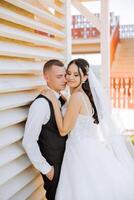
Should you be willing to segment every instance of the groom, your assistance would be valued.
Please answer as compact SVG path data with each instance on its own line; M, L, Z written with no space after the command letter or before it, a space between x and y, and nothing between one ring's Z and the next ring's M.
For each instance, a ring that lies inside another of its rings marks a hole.
M58 129L56 124L56 120L54 114L54 110L51 101L42 93L35 99L30 107L28 118L26 123L24 137L23 141L23 145L31 161L35 167L41 172L44 182L44 187L46 191L46 196L48 200L54 200L57 186L59 178L61 165L65 148L66 138L61 136ZM48 86L54 93L57 99L59 99L59 104L62 106L65 102L65 101L60 94L60 91L65 89L66 83L65 74L65 70L64 66L62 62L58 60L50 60L45 63L43 70L43 74Z

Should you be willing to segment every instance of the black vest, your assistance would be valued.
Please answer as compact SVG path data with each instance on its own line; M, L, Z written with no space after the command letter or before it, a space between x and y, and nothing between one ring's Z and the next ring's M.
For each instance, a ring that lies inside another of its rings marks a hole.
M38 142L41 153L45 158L50 165L59 164L62 162L63 157L65 149L65 147L67 136L60 136L60 134L57 126L55 117L54 112L53 106L50 100L46 97L42 95L40 95L35 98L43 98L48 101L50 109L50 118L47 124L43 125L39 136Z

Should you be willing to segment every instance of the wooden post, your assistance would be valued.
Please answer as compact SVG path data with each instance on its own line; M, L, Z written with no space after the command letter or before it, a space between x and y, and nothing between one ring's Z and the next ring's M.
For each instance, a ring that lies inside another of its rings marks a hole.
M65 25L66 29L65 32L66 37L65 44L65 49L66 63L67 61L66 65L67 64L71 61L72 47L72 34L71 30L72 24L71 7L71 0L66 0L65 3L65 14L66 12L65 19Z
M109 97L110 95L110 36L109 13L109 0L101 0L101 51L102 61L101 74L101 78L103 85L103 86L105 90Z

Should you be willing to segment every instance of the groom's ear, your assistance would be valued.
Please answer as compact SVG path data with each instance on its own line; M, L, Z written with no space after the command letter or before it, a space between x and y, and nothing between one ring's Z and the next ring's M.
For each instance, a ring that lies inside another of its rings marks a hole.
M47 72L43 74L43 76L46 81L47 83L49 79L48 77L48 73Z

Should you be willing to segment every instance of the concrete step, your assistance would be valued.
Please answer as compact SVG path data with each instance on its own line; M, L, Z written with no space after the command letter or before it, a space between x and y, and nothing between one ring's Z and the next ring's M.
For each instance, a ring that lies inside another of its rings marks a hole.
M118 43L119 48L123 47L121 48L127 48L128 47L133 48L134 47L134 43L133 42L128 44Z
M124 64L122 65L127 65L125 64L130 65L134 65L134 59L123 58L125 59L119 58L121 59L115 59L113 63L113 64L117 63L116 64L121 65Z
M120 39L120 43L123 44L125 44L134 43L134 38L130 38L128 39Z
M130 56L119 57L118 60L123 60L121 61L130 60L134 60L134 56L132 55L128 55ZM118 54L115 58L115 61L117 61L116 57L118 57Z
M119 47L117 48L117 52L126 52L127 51L134 52L134 45L132 48L128 47L124 48L125 47Z
M115 65L118 66L122 66L122 67L126 66L133 67L134 65L134 58L130 57L124 57L126 56L122 57L118 56L120 57L116 57L114 60L112 65L115 66Z
M112 72L116 73L114 72L118 73L130 73L131 76L133 74L134 76L134 69L124 68L126 69L118 68L113 68L112 67L111 72ZM125 75L126 74L124 74L124 75Z
M132 48L129 47L125 48L120 47L116 49L118 50L115 52L129 52L127 51L132 52L134 53L134 47Z
M115 70L119 70L126 71L124 70L129 71L133 71L134 73L134 66L132 67L127 66L125 67L113 65L111 69Z
M118 45L116 50L115 57L114 61L112 65L111 72L116 73L123 73L124 75L128 73L133 74L134 74L134 39L122 39Z
M120 67L127 67L125 66L133 68L134 67L134 63L130 64L126 63L120 63L114 62L112 66L115 67L113 66Z
M124 53L118 54L115 55L115 60L116 58L120 59L124 58L127 59L131 59L131 61L133 57L134 59L134 54L129 54L129 51L128 53Z

